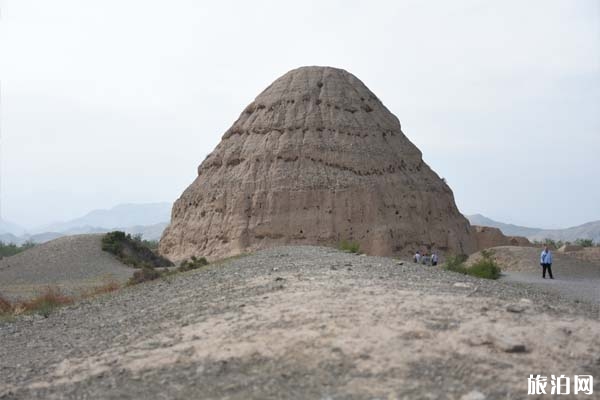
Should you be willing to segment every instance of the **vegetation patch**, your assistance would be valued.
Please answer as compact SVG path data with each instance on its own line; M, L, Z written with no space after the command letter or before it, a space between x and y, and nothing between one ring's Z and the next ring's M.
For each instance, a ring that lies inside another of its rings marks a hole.
M129 280L127 284L131 286L145 282L151 281L159 278L163 275L158 271L152 267L145 266L140 269L134 272L133 276Z
M359 243L351 241L344 240L339 243L338 248L339 249L343 251L356 254L360 254L360 247Z
M43 293L31 300L21 304L25 311L36 312L47 318L54 309L58 307L71 304L74 302L74 298L64 295L58 288L48 287Z
M0 294L0 315L9 314L7 313L12 313L13 309L13 304L7 299Z
M160 267L169 267L174 265L169 260L155 253L143 242L139 236L134 237L121 231L115 231L105 234L102 238L102 250L106 251L114 255L125 264L138 268L151 267L149 268Z
M90 289L83 292L81 297L91 297L116 291L122 287L117 281L113 280L109 280L104 284Z
M0 295L0 317L6 318L26 313L37 313L47 318L55 308L74 303L75 299L62 293L59 288L53 287L49 287L37 296L29 300L20 302L12 302L6 298Z
M593 240L589 239L576 239L574 243L576 245L583 247L590 247L594 246Z
M133 238L142 242L143 245L154 251L158 250L158 248L159 242L156 240L145 240L141 239L141 235L134 235Z
M181 262L179 267L176 269L180 272L183 272L193 270L208 265L209 263L205 257L202 257L198 258L194 256L192 256L189 260L185 260Z
M11 301L0 294L0 319L5 320L10 320L17 316L22 314L35 313L48 317L55 309L62 306L71 304L77 301L116 291L122 286L114 280L110 280L103 284L84 291L79 296L69 296L65 294L57 287L48 286L45 290L33 298L25 301Z
M0 242L0 258L4 257L8 257L22 252L35 246L35 242L28 241L19 246L12 243L7 244L1 241Z
M464 263L467 261L468 257L466 254L458 254L460 255L448 256L444 265L445 268L452 271L464 273L464 271L466 268Z
M481 259L474 263L470 266L466 266L465 263L467 259L466 255L450 256L444 265L445 269L456 272L481 278L490 279L498 279L501 275L501 269L496 262L493 256L493 251L485 250L481 250Z
M551 247L558 249L564 245L570 245L572 244L583 247L587 247L600 246L600 243L596 243L591 239L587 239L579 238L574 240L573 242L569 241L557 240L547 238L542 240L533 240L532 243L537 246L542 246L547 245Z

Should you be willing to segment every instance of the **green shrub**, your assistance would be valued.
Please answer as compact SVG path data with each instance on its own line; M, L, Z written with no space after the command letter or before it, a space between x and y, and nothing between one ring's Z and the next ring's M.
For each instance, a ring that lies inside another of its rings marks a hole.
M478 277L488 279L498 279L502 273L500 268L493 259L488 259L484 258L475 263L467 269L467 274Z
M161 273L153 268L151 267L145 266L140 269L134 272L133 276L128 280L128 285L134 285L145 282L150 281L157 279L161 277Z
M174 265L169 260L154 253L141 239L141 235L132 236L121 231L114 231L105 234L102 238L102 250L106 251L114 255L121 261L126 264L137 268L146 266L149 267L169 267Z
M456 272L460 272L464 273L464 268L465 270L464 264L467 260L468 256L464 254L460 254L458 255L452 256L448 256L444 265L446 269L448 269Z
M341 241L338 247L340 250L352 253L359 254L360 252L360 247L359 243L350 241L342 240L344 241Z
M0 257L8 257L22 252L35 246L35 243L31 241L27 241L21 245L19 247L13 243L5 243L0 240Z
M131 236L126 235L125 232L119 231L114 231L105 234L102 239L102 250L109 252L117 256L120 256L123 250L124 244L128 239L131 240Z
M593 240L589 239L584 239L580 238L575 240L574 244L583 247L591 247L594 245Z
M498 279L501 274L501 269L497 264L493 257L493 251L483 250L481 252L481 259L468 267L465 264L468 256L464 255L452 256L448 257L444 266L447 270L486 279Z
M159 242L155 240L142 240L141 243L145 246L152 250L157 250L158 248Z
M205 257L202 257L198 258L194 256L192 256L190 260L185 260L180 263L180 265L177 270L180 272L183 272L200 268L200 267L208 265L209 263Z

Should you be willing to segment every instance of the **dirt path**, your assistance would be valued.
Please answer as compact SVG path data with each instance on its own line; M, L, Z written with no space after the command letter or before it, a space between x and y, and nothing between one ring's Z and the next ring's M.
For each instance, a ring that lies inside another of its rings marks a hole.
M502 279L511 282L517 282L535 286L540 289L559 294L562 296L576 300L592 302L596 304L600 304L600 278L594 278L580 277L564 271L556 272L554 274L555 279L551 280L547 275L547 279L541 278L541 268L538 273L528 272L509 272L504 274Z
M600 375L599 307L508 282L486 281L413 264L399 265L392 259L357 256L319 247L283 247L140 286L64 308L48 318L26 317L12 323L0 324L0 398L92 399L220 399L363 399L384 398L429 399L527 399L527 379L530 374ZM595 391L600 391L597 377Z

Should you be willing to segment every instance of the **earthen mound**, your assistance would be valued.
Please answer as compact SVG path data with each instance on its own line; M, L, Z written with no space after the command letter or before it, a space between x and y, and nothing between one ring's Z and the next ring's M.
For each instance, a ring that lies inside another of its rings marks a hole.
M265 89L242 113L215 149L198 168L198 176L174 204L171 223L160 241L160 252L173 260L199 255L216 258L280 244L303 244L334 245L344 240L358 242L362 250L375 255L406 255L424 246L455 253L472 253L477 247L474 231L456 207L451 189L423 160L421 152L402 132L399 121L359 79L344 70L327 67L303 67L288 72Z
M475 230L478 250L481 250L493 247L502 246L532 246L532 243L527 238L520 236L505 236L500 229L493 227L473 225Z

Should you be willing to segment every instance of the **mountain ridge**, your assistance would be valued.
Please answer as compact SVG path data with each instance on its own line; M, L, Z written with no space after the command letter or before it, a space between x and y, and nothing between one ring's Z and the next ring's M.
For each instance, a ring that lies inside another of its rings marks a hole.
M155 203L123 203L107 209L95 209L80 217L65 221L57 222L33 229L28 231L16 224L2 220L0 220L0 241L4 243L11 243L20 245L28 241L43 243L64 236L81 234L102 233L116 230L120 230L134 235L138 234L147 240L159 240L169 221L172 204L167 202L157 202Z
M165 202L158 202L154 203L123 203L107 209L96 209L89 212L81 217L65 221L54 223L32 230L32 233L53 232L67 232L73 230L79 230L83 227L89 227L107 229L112 229L116 227L128 227L153 225L165 222L170 220L171 207L171 203Z
M497 228L501 230L503 234L510 236L524 236L531 240L541 240L548 239L566 241L574 241L577 239L588 239L592 240L596 243L600 243L600 220L592 221L576 226L558 229L547 229L527 227L496 221L481 214L473 214L471 215L465 215L472 225L488 226Z

